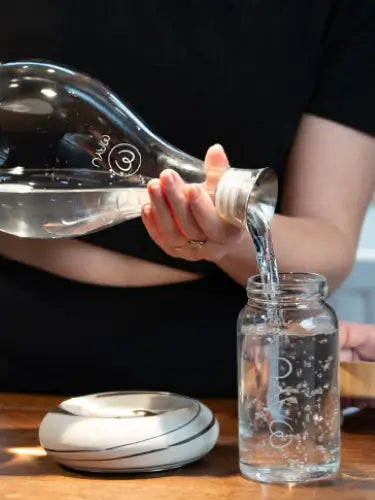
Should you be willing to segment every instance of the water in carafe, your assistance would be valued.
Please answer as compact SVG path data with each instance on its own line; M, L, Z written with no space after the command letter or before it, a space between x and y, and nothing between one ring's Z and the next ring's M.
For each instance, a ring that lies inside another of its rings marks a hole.
M188 183L204 183L205 173L202 161L185 153L159 137L123 102L104 84L88 75L44 61L7 62L0 65L0 231L23 237L42 238L53 238L77 236L99 230L140 215L142 205L148 201L147 182L159 176L163 169L172 168ZM231 168L221 178L213 195L219 214L230 222L241 224L245 221L247 208L262 205L271 218L277 195L277 181L272 169L246 170Z

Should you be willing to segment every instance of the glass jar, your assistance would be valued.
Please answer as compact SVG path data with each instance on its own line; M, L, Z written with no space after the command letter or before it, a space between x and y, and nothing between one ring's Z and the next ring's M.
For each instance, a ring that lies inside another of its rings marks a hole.
M340 409L339 386L338 325L336 314L325 301L328 287L325 278L317 274L301 273L281 273L272 298L258 276L250 277L247 288L248 301L238 317L238 373L240 470L245 477L264 482L302 482L329 477L338 471L340 460Z

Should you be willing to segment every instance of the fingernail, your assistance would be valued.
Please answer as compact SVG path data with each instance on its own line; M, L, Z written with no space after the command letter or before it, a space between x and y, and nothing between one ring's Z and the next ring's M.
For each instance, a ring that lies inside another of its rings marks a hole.
M189 201L196 202L198 198L200 193L199 190L198 186L190 186L189 193Z
M172 171L165 171L162 175L162 179L165 186L166 187L172 187L172 186L174 183L174 175Z
M145 204L143 207L143 214L147 217L149 217L151 213L151 204Z
M217 151L224 152L224 148L223 147L220 143L217 143L212 146L211 145L211 149L215 149Z
M151 180L148 185L148 189L151 195L158 195L160 191L160 184L159 180L158 180L154 179L156 180Z

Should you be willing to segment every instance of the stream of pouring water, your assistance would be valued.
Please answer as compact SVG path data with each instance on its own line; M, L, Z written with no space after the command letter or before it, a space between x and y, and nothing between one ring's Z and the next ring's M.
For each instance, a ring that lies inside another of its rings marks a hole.
M255 212L249 209L247 215L247 226L253 240L258 268L261 281L265 286L267 300L270 302L266 304L267 321L270 330L269 333L274 336L274 340L268 347L269 381L267 395L267 403L270 413L274 419L279 418L279 411L278 380L279 375L280 343L279 337L282 330L282 314L275 304L277 286L279 285L278 267L274 251L271 233L270 226L265 216L261 210Z
M265 216L261 210L255 211L249 209L247 215L247 226L253 240L256 254L256 259L261 280L266 287L268 298L270 299L275 298L276 288L279 283L278 270L277 262L275 257L270 227L268 222Z

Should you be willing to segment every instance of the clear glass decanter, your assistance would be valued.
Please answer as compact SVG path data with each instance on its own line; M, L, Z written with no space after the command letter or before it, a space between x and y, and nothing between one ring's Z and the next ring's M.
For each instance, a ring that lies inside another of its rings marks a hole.
M177 171L186 183L200 183L206 180L202 161L187 154L161 139L104 84L86 74L45 61L19 61L0 64L0 231L23 237L42 238L57 238L83 235L139 216L142 205L148 201L147 183L168 167ZM273 215L277 197L277 179L272 169L249 170L230 168L220 179L212 197L219 214L231 224L246 224L246 210L261 210L267 220Z

